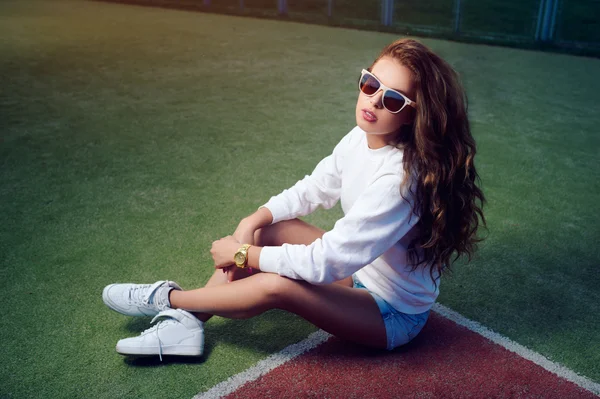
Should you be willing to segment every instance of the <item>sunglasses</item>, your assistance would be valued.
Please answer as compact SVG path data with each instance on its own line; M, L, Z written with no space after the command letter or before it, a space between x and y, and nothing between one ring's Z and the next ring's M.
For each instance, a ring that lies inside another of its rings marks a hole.
M370 97L376 94L379 90L383 90L382 103L385 109L392 113L398 113L404 109L406 105L416 108L416 103L401 93L384 85L371 73L363 68L359 82L359 90L366 95Z

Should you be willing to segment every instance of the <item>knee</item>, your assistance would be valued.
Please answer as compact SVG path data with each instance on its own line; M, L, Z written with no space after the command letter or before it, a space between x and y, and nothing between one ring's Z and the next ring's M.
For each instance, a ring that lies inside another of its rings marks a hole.
M278 246L283 243L278 238L281 232L281 222L262 227L254 232L254 245L257 245L261 247Z
M261 273L260 276L259 284L266 298L272 303L276 305L281 303L285 298L286 294L290 291L295 281L272 273Z
M260 246L276 246L281 244L276 243L275 237L277 236L277 224L269 225L256 230L254 234L254 241L255 245Z
M257 229L254 234L254 244L258 246L266 246L270 245L266 242L266 229L269 227L262 227L264 228Z
M256 293L261 297L258 303L250 309L241 310L228 314L227 317L234 319L247 319L257 316L270 309L286 309L286 290L289 290L290 286L294 281L272 273L260 273L252 277L255 284Z

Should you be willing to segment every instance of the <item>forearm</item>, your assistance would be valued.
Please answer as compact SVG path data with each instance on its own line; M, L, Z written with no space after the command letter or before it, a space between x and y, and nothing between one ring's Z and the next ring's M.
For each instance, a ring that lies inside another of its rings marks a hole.
M262 250L262 247L256 246L251 246L248 251L248 267L260 270L259 264L260 254Z
M273 220L273 216L270 210L265 207L261 207L255 212L242 220L240 224L243 228L254 232L259 229L267 226L271 224ZM248 267L255 269L259 269L259 264L260 254L262 247L252 245L248 251L248 262L247 260Z
M265 207L260 207L257 211L243 219L240 224L242 224L248 228L254 229L254 231L271 224L273 220L273 216L270 210Z

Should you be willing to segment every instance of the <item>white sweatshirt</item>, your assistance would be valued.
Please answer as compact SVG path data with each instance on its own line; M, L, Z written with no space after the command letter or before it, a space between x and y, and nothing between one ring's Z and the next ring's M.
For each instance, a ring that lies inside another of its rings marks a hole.
M368 147L365 131L356 126L335 147L332 154L322 160L310 176L306 176L292 187L273 197L264 205L273 215L273 223L310 214L320 206L328 210L340 200L344 215L323 237L308 245L283 244L279 247L264 247L260 253L259 266L262 271L271 272L294 279L300 279L315 284L328 284L355 274L365 287L380 296L400 312L411 314L422 313L431 307L440 292L432 281L427 268L421 267L411 273L406 257L406 250L412 237L416 232L417 216L411 212L411 204L402 197L400 187L403 178L402 151L390 145L374 150Z

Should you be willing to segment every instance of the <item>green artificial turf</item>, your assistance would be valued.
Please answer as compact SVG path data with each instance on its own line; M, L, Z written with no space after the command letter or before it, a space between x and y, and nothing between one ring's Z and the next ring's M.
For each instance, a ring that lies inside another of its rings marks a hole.
M315 328L297 317L276 310L246 322L216 318L206 325L206 355L201 360L161 363L157 360L123 358L113 351L116 340L144 331L150 319L131 319L108 310L101 301L101 288L112 282L150 282L169 278L188 288L201 286L211 275L210 242L232 233L240 219L310 171L353 126L357 75L395 35L218 15L84 1L6 1L0 2L0 272L5 312L1 329L0 397L133 398L191 397L307 335ZM598 113L600 60L434 40L423 40L460 70L471 99L470 114L479 151L476 161L487 197L488 236L472 264L458 264L453 276L443 281L440 302L596 381L600 381L599 274L600 211ZM342 215L338 206L330 212L319 211L305 219L327 229Z

